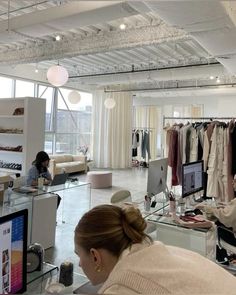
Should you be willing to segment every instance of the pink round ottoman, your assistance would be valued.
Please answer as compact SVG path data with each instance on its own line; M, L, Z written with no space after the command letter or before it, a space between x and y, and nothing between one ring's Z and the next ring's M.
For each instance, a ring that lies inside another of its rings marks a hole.
M104 188L111 187L112 185L112 172L108 171L89 171L87 174L87 182L91 183L91 188Z

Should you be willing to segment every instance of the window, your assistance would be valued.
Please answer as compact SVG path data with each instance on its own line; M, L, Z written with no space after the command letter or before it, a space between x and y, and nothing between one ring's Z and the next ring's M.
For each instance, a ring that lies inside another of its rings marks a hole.
M51 87L46 86L42 85L39 85L38 90L38 97L41 98L45 98L46 100L46 108L45 121L46 119L45 126L45 130L47 131L51 131L54 129L53 122L53 100L54 102L53 95L54 89Z
M78 149L83 146L90 148L91 131L92 101L92 94L81 92L79 92L81 96L81 101L77 104L71 104L68 99L68 96L71 90L63 88L60 88L60 91L58 93L58 106L56 118L56 153L71 153L73 154L78 153Z
M49 154L52 154L53 152L53 142L54 137L53 133L45 133L45 137L44 150L45 151Z
M1 87L0 98L23 97L37 97L46 99L45 130L45 142L44 149L48 154L59 153L70 153L75 154L79 152L79 147L86 147L90 148L91 134L92 98L92 94L84 92L79 92L81 99L78 104L71 104L68 99L68 96L71 91L70 89L62 88L57 89L53 87L23 80L17 80L5 77L0 77L0 85ZM14 93L14 84L15 86L15 96Z
M35 84L31 82L19 80L16 80L16 86L15 97L32 97L36 96L34 94Z
M0 98L8 98L13 97L13 79L2 77L0 77L0 88L1 86Z

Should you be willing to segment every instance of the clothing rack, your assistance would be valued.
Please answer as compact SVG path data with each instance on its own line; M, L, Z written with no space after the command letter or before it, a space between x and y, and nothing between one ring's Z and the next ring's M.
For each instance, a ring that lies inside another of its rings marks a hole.
M141 131L144 130L152 130L156 128L142 127L132 127L132 130L137 129Z
M211 120L215 119L220 120L231 120L235 118L231 117L173 117L163 116L163 128L165 125L165 120L180 120L178 119L183 120Z

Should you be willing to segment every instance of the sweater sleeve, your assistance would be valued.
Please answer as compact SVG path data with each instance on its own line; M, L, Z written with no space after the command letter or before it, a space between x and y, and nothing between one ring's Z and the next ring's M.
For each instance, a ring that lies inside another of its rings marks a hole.
M135 294L139 294L137 293L133 290L129 288L119 284L115 284L111 286L105 290L104 291L102 294L132 294L130 295Z
M27 185L32 185L32 182L36 180L37 180L37 179L39 175L37 168L33 165L29 170L28 172L27 179Z
M209 206L205 206L204 210L208 213L210 213L216 217L219 221L227 227L232 227L234 230L235 232L236 228L236 199L233 199L228 205L223 208L214 208Z

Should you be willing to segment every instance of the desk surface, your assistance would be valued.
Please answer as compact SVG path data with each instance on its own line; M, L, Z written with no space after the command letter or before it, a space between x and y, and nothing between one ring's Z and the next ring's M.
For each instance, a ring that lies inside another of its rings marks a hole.
M10 194L10 200L7 204L6 202L5 205L11 206L20 205L31 202L33 197L41 196L47 193L53 193L66 190L75 188L83 186L90 186L90 183L89 183L78 181L74 182L66 182L65 184L52 186L45 186L41 189L37 189L36 191L27 193L21 193L13 190Z
M30 273L27 274L27 290L26 294L46 293L45 292L45 287L49 284L53 283L58 282L59 278L59 268L56 266L48 263L44 263L42 271L37 271ZM85 275L75 272L73 274L73 285L68 287L65 290L67 295L68 293L72 294L74 290L81 290L79 289L81 286L85 286L89 281L88 279Z
M27 274L27 285L33 282L38 279L48 275L49 274L53 275L51 274L54 272L56 272L56 274L58 273L59 269L57 266L47 263L43 263L43 269L40 271L36 271Z
M154 213L148 216L148 220L154 222L168 225L172 226L181 227L188 229L204 232L210 231L209 230L209 228L190 228L181 224L179 224L174 220L173 220L171 216L159 216Z

